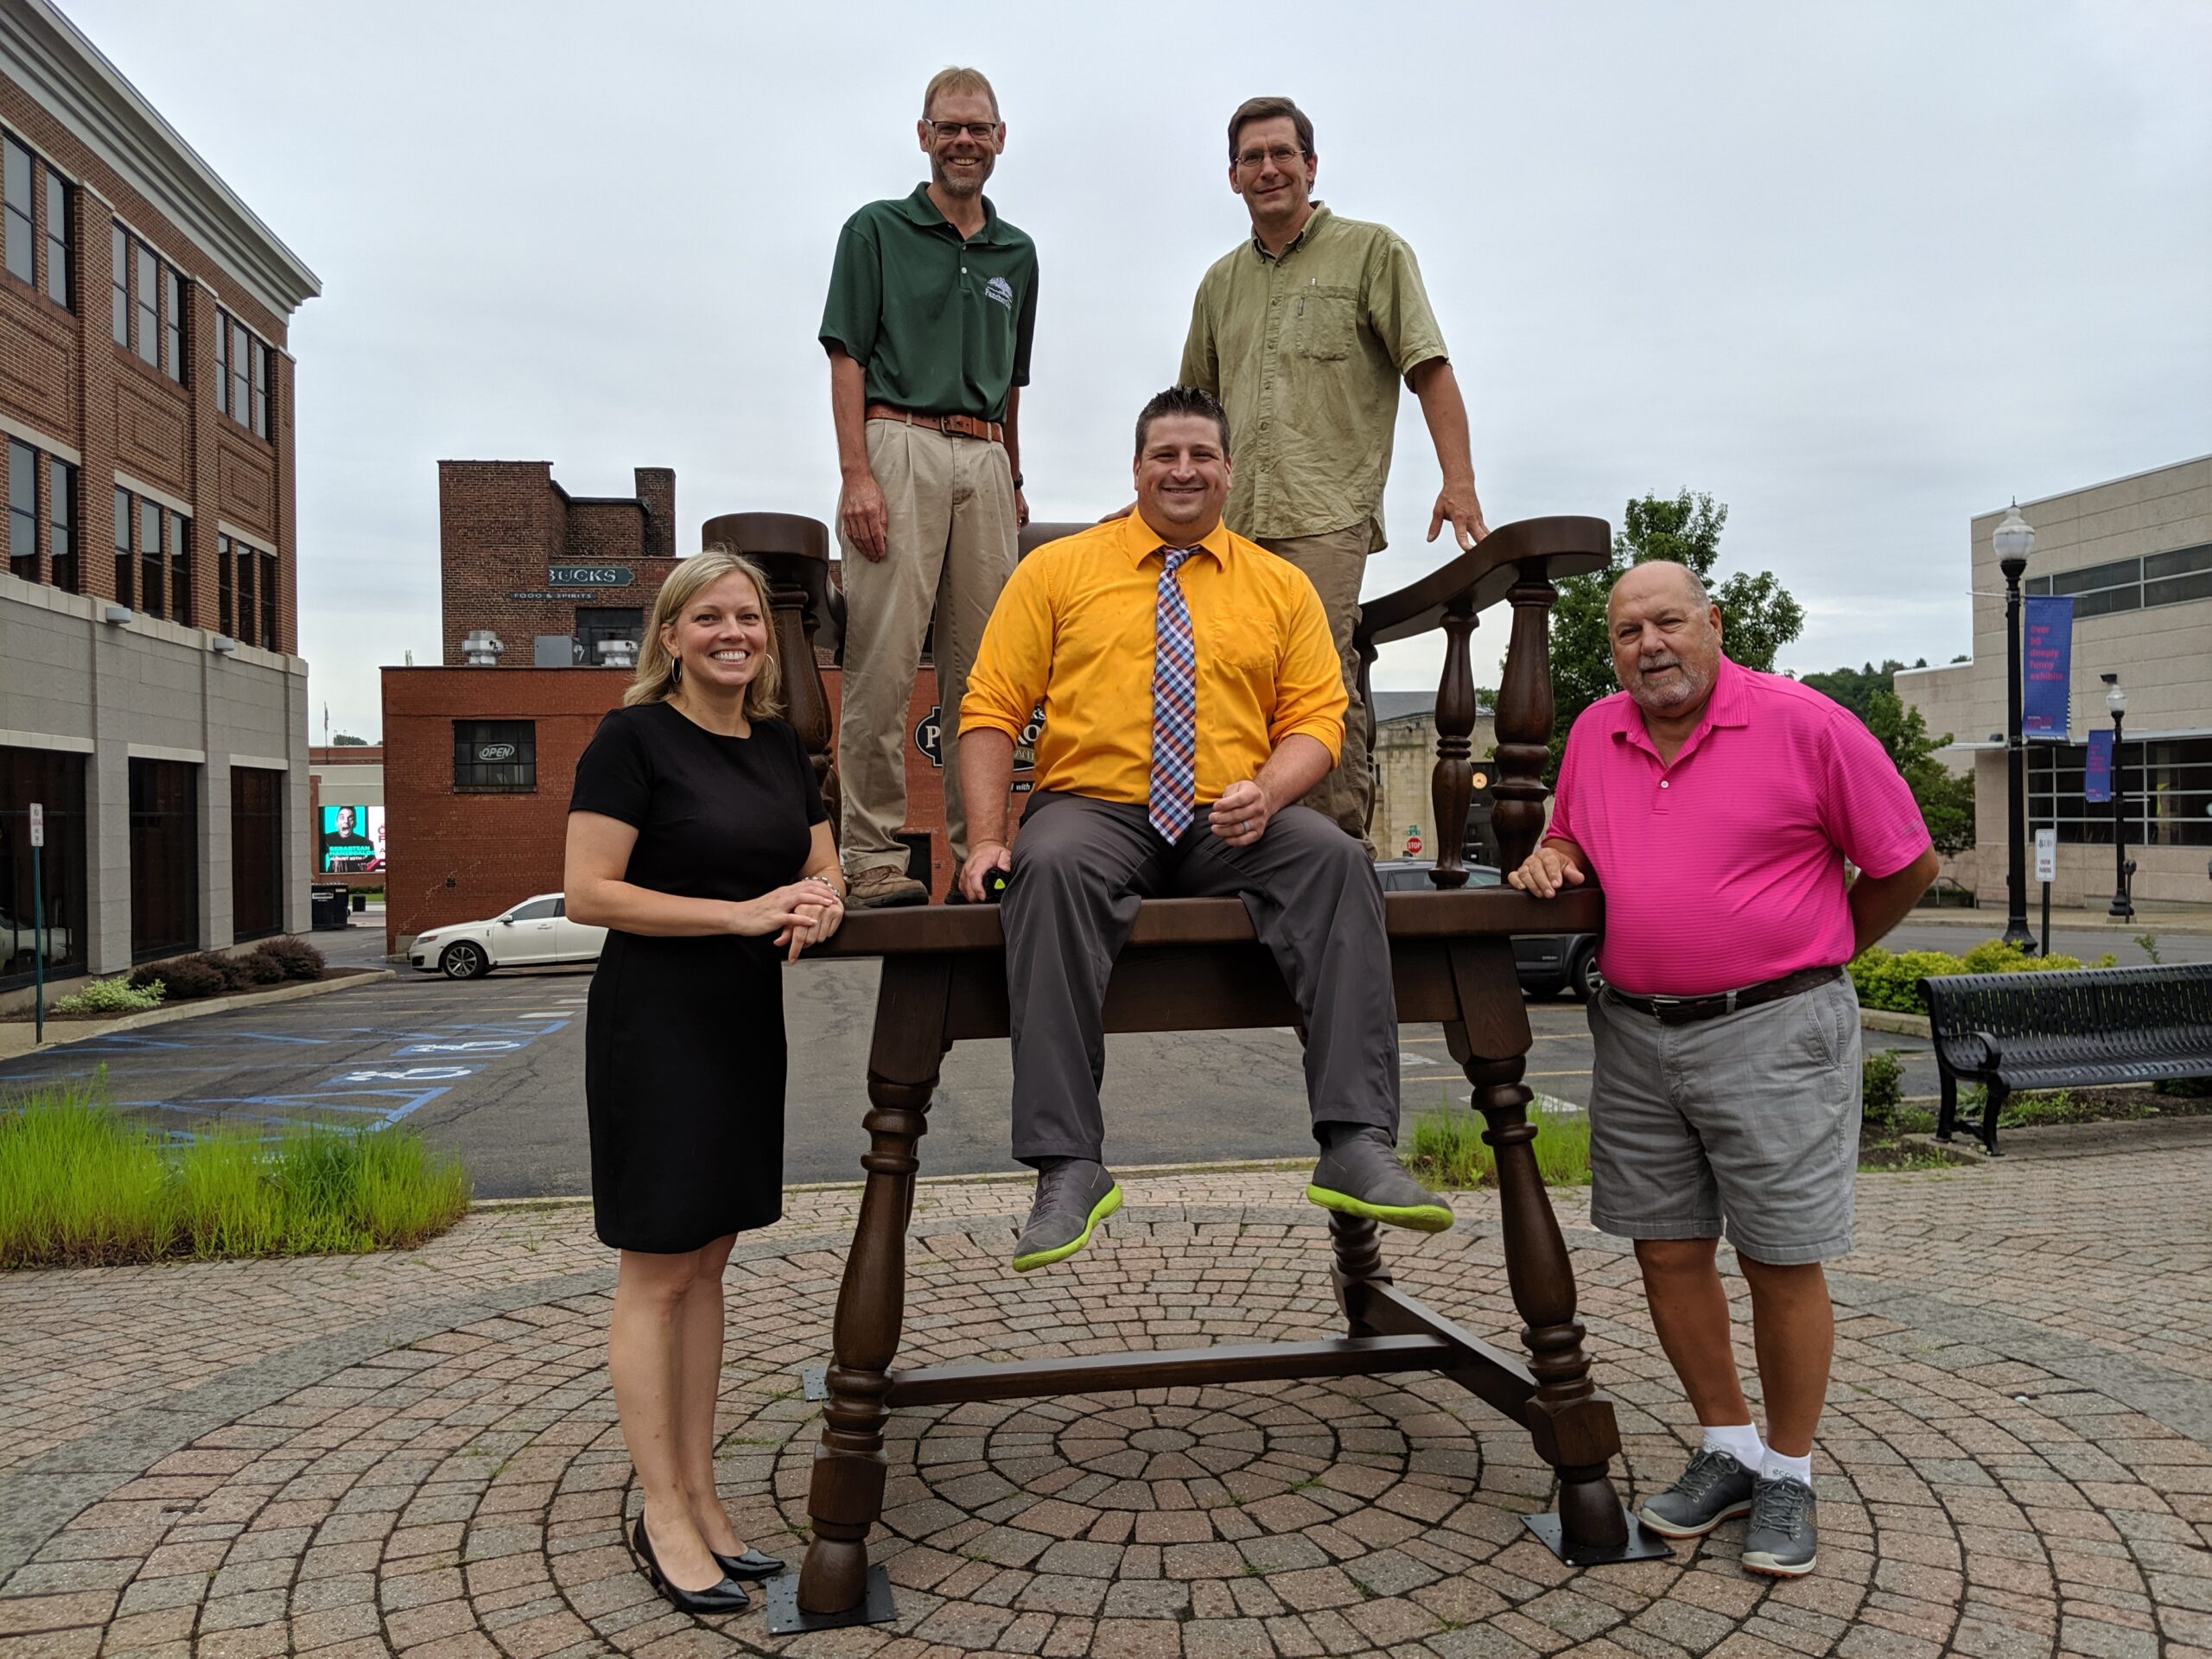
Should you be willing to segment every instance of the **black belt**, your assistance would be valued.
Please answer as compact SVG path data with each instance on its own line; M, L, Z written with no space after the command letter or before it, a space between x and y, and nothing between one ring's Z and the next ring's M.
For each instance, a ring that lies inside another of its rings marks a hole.
M1676 1025L1706 1020L1810 990L1840 978L1845 969L1834 965L1807 969L1730 992L1691 998L1651 997L1634 995L1608 986L1605 994L1618 1003L1656 1017L1663 1024Z

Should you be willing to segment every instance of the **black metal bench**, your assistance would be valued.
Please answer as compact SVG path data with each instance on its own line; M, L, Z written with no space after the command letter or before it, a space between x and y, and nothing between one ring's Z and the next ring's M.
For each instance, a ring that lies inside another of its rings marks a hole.
M1959 1083L1980 1084L1986 1091L1980 1136L1989 1153L1997 1154L1997 1122L2005 1100L2013 1091L2066 1086L2148 1083L2212 1072L2212 963L2190 964L1937 976L1921 980L1920 991L1928 1006L1941 1085L1938 1141L1952 1139Z

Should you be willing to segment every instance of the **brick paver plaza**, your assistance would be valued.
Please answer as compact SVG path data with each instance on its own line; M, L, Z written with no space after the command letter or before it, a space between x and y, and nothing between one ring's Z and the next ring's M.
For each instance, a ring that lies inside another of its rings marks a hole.
M1991 1167L1861 1177L1859 1251L1839 1271L1840 1358L1818 1451L1822 1565L1810 1579L1775 1583L1738 1570L1739 1522L1670 1560L1575 1572L1524 1536L1520 1513L1545 1506L1546 1478L1522 1431L1433 1376L1192 1389L898 1413L886 1526L874 1546L899 1590L896 1625L771 1638L760 1611L704 1624L671 1611L638 1574L621 1535L637 1501L605 1381L602 1344L613 1268L580 1207L482 1211L423 1252L391 1256L15 1274L0 1280L0 1650L9 1655L1260 1655L1720 1654L2212 1656L2212 1136L2180 1122L2062 1159L2018 1156ZM1103 1241L1066 1268L1017 1279L1003 1265L1025 1187L987 1181L925 1185L917 1207L905 1363L1329 1332L1326 1232L1288 1169L1138 1179ZM820 1410L802 1396L800 1369L822 1363L855 1191L795 1193L784 1224L741 1241L732 1269L720 1472L741 1531L795 1559ZM1630 1257L1559 1193L1599 1381L1619 1402L1627 1490L1670 1479L1694 1433L1644 1317ZM1466 1195L1453 1233L1385 1239L1398 1281L1480 1333L1517 1347L1490 1200Z

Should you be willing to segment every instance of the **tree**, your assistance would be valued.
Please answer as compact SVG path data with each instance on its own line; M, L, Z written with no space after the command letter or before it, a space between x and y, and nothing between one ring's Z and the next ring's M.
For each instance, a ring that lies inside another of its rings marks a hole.
M334 735L331 741L331 747L370 747L366 739L341 732Z
M1555 777L1567 734L1575 717L1592 703L1619 689L1613 666L1605 616L1606 600L1612 583L1631 566L1662 558L1685 564L1702 579L1723 615L1725 650L1733 662L1760 671L1771 671L1778 648L1797 638L1802 628L1803 611L1770 572L1736 573L1716 583L1712 575L1728 509L1707 494L1682 490L1672 499L1652 496L1629 500L1605 569L1560 582L1549 630L1554 715L1548 781Z
M1955 855L1975 844L1974 790L1972 776L1955 774L1933 756L1953 741L1953 733L1931 738L1920 709L1906 706L1892 690L1882 689L1872 693L1869 708L1861 716L1907 783L1922 813L1936 851L1943 855Z
M1874 695L1891 690L1893 674L1909 666L1895 659L1887 659L1878 668L1871 662L1857 671L1843 666L1833 671L1808 673L1802 677L1802 683L1818 690L1859 715L1864 721L1868 722ZM1910 666L1925 668L1928 664L1924 658Z

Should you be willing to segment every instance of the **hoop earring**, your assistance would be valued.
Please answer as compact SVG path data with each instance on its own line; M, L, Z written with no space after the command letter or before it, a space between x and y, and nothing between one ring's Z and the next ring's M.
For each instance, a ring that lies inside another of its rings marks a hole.
M671 692L680 687L682 674L682 667L681 659L671 658L668 672L668 688Z

